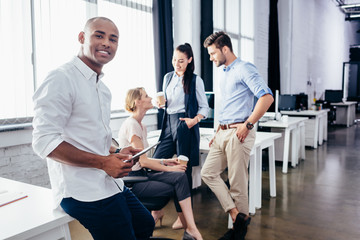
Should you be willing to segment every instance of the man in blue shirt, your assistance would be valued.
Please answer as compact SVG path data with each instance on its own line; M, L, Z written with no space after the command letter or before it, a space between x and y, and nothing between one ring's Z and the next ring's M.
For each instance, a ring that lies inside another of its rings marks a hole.
M210 61L213 61L217 67L224 65L223 71L221 74L220 84L221 102L219 114L219 125L215 136L210 142L210 151L201 172L203 181L208 185L215 194L220 202L225 212L229 212L234 223L234 228L228 231L221 239L244 239L250 222L248 200L248 174L249 156L255 141L255 132L254 125L263 115L268 109L274 100L271 91L262 78L253 64L243 61L236 57L233 51L230 37L225 32L216 32L208 37L204 42L204 47L207 48L210 57ZM226 168L228 166L228 175L230 186L230 190L225 184L220 175ZM253 110L254 96L259 98Z

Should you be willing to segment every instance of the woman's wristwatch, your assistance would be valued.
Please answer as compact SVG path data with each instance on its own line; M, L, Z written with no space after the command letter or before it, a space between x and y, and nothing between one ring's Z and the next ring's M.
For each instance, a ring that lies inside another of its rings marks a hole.
M117 148L114 153L119 153L121 150L121 148Z

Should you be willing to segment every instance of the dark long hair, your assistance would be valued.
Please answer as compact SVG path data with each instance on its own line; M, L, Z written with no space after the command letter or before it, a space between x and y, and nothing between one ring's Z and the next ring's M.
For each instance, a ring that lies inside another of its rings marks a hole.
M191 93L190 92L190 85L193 77L193 73L195 68L194 62L194 58L192 48L190 44L188 43L187 43L177 46L176 50L183 53L187 56L188 59L192 58L192 60L187 66L186 70L184 74L183 80L183 84L184 92L187 94Z

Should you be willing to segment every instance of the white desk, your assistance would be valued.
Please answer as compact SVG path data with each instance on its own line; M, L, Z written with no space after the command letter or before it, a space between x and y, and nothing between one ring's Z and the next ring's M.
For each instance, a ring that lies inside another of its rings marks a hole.
M274 144L281 146L282 154L283 165L282 172L287 174L288 168L289 155L290 143L290 132L292 137L291 140L292 141L291 148L291 164L294 168L297 165L299 157L299 150L300 152L301 159L305 159L305 146L303 137L305 128L304 123L308 118L300 117L289 117L287 122L273 120L265 122L259 122L259 126L263 127L267 127L271 128L271 131L278 132L284 132L284 138L277 140L278 144ZM281 157L276 157L278 161ZM283 140L283 144L281 143Z
M249 175L249 210L250 214L255 214L256 208L261 208L262 188L262 150L268 148L269 148L269 168L270 190L270 197L276 197L276 177L275 164L274 141L282 136L280 133L257 132L255 141L254 146L250 154ZM200 152L201 156L200 163L198 167L193 167L193 187L201 184L201 179L200 172L207 155L209 151L209 143L214 135L214 130L209 128L200 128L200 133L201 137L200 144ZM156 142L160 134L160 130L148 132L148 140L149 144Z
M36 186L2 178L0 178L0 188L13 192L22 192L27 193L28 197L4 206L0 207L0 239L7 240L51 240L63 239L67 240L71 240L68 223L74 219L61 210L53 210L52 207L53 200L51 190L49 189Z
M327 141L327 130L328 124L327 113L331 110L327 109L323 109L323 110L316 111L312 110L296 111L281 111L281 113L287 115L297 117L309 117L309 118L305 123L305 145L310 147L317 148L318 146L323 144L323 141Z
M331 103L332 106L336 106L336 124L342 125L346 125L348 127L354 124L355 119L357 102L340 102L338 103Z

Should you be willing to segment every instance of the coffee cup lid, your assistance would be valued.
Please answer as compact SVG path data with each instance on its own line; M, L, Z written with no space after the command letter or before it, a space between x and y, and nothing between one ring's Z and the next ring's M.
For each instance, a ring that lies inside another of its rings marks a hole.
M183 155L179 155L178 158L180 160L188 161L189 160L187 156Z

